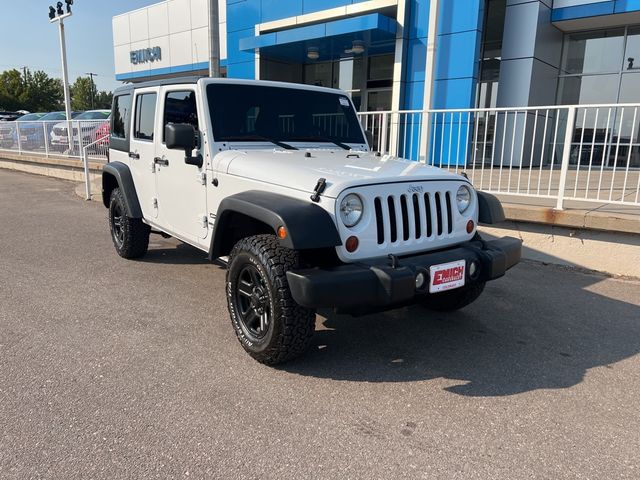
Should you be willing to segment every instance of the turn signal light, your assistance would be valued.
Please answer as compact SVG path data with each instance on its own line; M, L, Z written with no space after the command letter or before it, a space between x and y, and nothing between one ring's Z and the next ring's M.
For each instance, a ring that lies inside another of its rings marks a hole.
M345 244L346 250L350 253L352 253L356 251L359 245L359 241L358 237L354 236L350 236L347 240Z
M277 230L277 235L279 239L284 240L287 236L287 232L285 228L286 227L280 226Z
M468 234L472 233L474 231L475 225L473 221L474 220L469 220L466 227L466 230Z

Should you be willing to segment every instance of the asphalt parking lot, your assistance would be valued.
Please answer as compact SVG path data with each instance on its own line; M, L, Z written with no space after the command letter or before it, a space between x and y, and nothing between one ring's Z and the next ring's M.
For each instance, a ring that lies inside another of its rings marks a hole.
M136 262L120 259L112 248L104 207L75 197L72 183L0 170L0 478L298 478L587 479L640 478L640 282L609 278L526 262L488 286L481 300L457 314L433 314L416 307L363 318L318 316L313 348L302 360L277 368L263 367L245 354L233 335L223 294L224 270L207 262L198 250L154 236L148 257Z

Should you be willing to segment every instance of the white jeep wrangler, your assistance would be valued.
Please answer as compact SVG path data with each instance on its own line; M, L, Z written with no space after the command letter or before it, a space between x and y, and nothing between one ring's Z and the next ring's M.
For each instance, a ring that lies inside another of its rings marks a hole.
M350 98L342 92L326 88L271 82L194 78L129 85L115 91L111 122L110 159L103 172L103 198L116 251L124 258L138 258L147 252L150 232L171 236L207 252L210 261L222 259L227 265L226 292L232 324L240 343L253 358L269 365L298 357L308 346L314 331L316 308L328 308L355 315L416 303L438 310L456 310L478 299L487 281L500 277L521 259L521 241L511 238L483 242L476 230L478 222L495 223L505 219L496 197L475 191L467 179L433 167L372 152Z

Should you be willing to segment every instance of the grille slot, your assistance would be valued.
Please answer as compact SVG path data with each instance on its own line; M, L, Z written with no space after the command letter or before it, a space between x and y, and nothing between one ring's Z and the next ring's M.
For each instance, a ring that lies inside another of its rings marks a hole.
M452 206L452 193L447 191L419 194L415 193L397 195L379 196L374 198L374 206L377 237L377 244L381 245L387 242L393 244L402 241L406 242L453 234L454 214Z

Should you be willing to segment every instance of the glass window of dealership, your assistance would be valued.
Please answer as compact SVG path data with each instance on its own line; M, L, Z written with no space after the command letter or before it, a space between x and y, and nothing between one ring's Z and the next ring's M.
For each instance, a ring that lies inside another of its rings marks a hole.
M221 66L227 77L288 81L344 89L350 93L359 111L370 111L488 107L518 107L540 105L640 102L640 2L617 0L541 0L537 1L481 0L220 0ZM116 77L123 81L137 81L189 74L205 74L208 67L208 27L207 0L168 0L113 18ZM432 42L436 48L431 70L428 47ZM430 10L437 12L434 31L430 31Z

